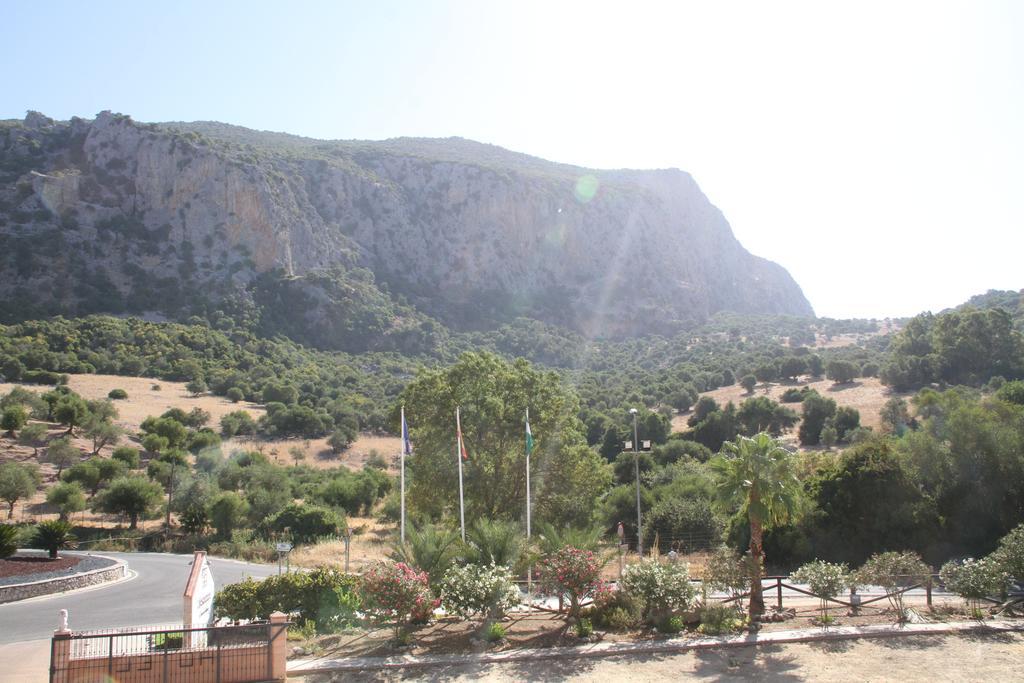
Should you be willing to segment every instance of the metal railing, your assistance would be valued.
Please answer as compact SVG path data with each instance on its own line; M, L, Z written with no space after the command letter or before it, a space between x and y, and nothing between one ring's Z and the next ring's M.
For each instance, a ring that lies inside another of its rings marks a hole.
M272 678L273 662L272 642L289 624L261 622L240 626L202 627L187 628L175 626L127 628L114 631L56 633L51 642L50 683L78 683L116 681L123 683L138 681L238 683L245 681L260 681Z

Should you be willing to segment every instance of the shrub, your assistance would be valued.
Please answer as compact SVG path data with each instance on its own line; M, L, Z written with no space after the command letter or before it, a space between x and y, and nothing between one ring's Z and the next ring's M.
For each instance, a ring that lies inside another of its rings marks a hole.
M785 390L780 397L780 401L783 403L798 403L802 402L806 395L806 389L799 389L792 387Z
M274 610L298 615L297 621L314 621L318 631L322 633L331 632L356 623L356 612L359 608L356 578L332 568L320 567L310 572L292 573L273 576L258 582L248 578L244 581L226 586L215 595L215 613L218 618L223 617L231 619L266 619Z
M593 626L591 620L587 618L580 618L575 624L574 628L576 636L580 638L589 638L593 633Z
M931 570L916 553L905 551L903 552L887 552L873 555L856 573L853 579L858 585L877 585L884 588L890 603L901 622L906 620L907 616L903 601L903 589L918 584L924 583L931 574Z
M505 638L506 632L505 628L499 623L490 623L485 632L485 639L489 642L498 642Z
M615 631L628 631L637 628L641 622L639 615L634 611L623 607L615 606L596 614L595 617L599 625L608 630Z
M137 469L140 464L140 458L138 449L127 446L121 446L114 449L111 457L114 459L124 463L128 469Z
M345 525L344 520L339 518L335 512L329 509L312 505L290 504L261 526L265 536L270 532L283 533L289 533L291 541L296 544L308 544L316 542L319 538L327 536L336 536Z
M108 398L112 400L124 400L128 398L127 392L124 389L116 388L111 390L108 394Z
M244 410L240 410L223 415L220 421L222 435L226 438L230 438L237 435L251 435L256 433L257 429L257 425L250 414Z
M642 623L640 607L633 598L624 591L613 589L609 584L604 584L597 592L594 597L593 606L590 611L590 616L595 623L605 629L616 631L625 631L634 629Z
M803 565L790 575L790 579L795 582L807 584L812 592L819 597L822 621L827 623L828 617L828 601L834 598L850 584L850 575L849 568L844 564L838 564L817 560Z
M504 616L507 611L520 603L520 593L512 578L511 570L507 567L498 565L470 565L463 566L452 566L445 573L440 585L441 591L441 603L446 612L468 618L479 613L485 616L485 624L496 621Z
M705 635L721 635L738 631L744 625L744 618L738 606L727 604L704 604L698 609L697 614L700 624L697 631Z
M470 527L467 532L466 560L474 564L487 565L500 565L515 569L525 550L525 539L514 523L479 518Z
M723 545L716 549L708 560L705 571L704 580L705 587L713 591L722 591L728 594L730 598L736 598L736 604L742 607L742 600L738 598L750 588L749 562L733 549Z
M72 532L72 527L69 523L58 520L49 520L37 525L33 541L33 547L47 550L51 559L57 559L59 550L75 547L76 538Z
M997 559L990 557L977 560L968 558L960 562L954 561L947 562L940 570L940 577L948 589L965 599L975 616L981 616L980 602L986 598L1004 595L1011 578Z
M540 589L555 596L568 596L570 603L569 617L578 618L582 601L595 595L604 586L600 576L603 564L594 552L570 547L565 547L544 558L540 567Z
M439 595L441 580L461 549L461 540L457 531L440 525L425 525L418 528L409 524L407 530L405 543L395 543L392 548L392 559L417 568L427 573L432 587Z
M654 624L675 612L688 609L692 603L696 592L689 580L688 572L685 564L677 563L662 564L655 561L638 563L627 567L620 583L622 589L641 604L645 617Z
M0 417L0 428L6 431L9 436L14 438L16 431L21 429L26 423L28 419L28 414L24 407L20 405L13 405L4 408Z
M233 403L241 402L244 398L244 392L240 388L236 387L231 387L226 391L226 397Z
M0 524L0 559L4 559L14 554L18 548L18 543L20 535L16 527L12 525Z
M426 572L419 571L404 563L386 562L382 561L372 565L363 573L360 583L360 594L364 611L373 618L381 622L393 621L395 637L400 638L405 631L414 611L433 601Z
M659 620L657 624L657 630L662 633L669 634L679 634L684 628L684 624L681 616L676 615L671 615Z
M999 541L999 546L992 556L1010 576L1018 580L1024 580L1024 524L1021 524L1011 531Z
M66 521L71 513L78 512L86 508L86 499L82 487L76 482L61 482L49 490L46 497L47 503L58 509L61 521Z

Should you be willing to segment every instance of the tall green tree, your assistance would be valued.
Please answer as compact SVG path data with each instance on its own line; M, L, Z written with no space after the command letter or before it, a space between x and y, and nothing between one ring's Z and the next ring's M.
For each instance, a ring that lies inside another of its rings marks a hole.
M122 514L128 517L130 521L130 529L136 529L139 517L144 517L150 514L161 502L163 491L159 484L149 481L144 476L130 475L115 480L99 495L94 498L93 505L94 510L107 513Z
M24 407L20 405L13 405L3 409L2 416L0 416L0 428L6 431L8 436L12 438L16 438L16 431L21 429L26 423L28 419L28 414Z
M87 404L81 397L76 394L69 394L62 397L56 404L53 409L53 414L56 420L61 423L68 426L67 434L72 435L74 428L83 424L89 416L89 410Z
M45 425L41 423L36 422L27 424L24 426L18 436L18 442L23 445L30 446L33 448L33 457L38 456L39 445L44 441L47 435L47 429Z
M406 462L412 482L408 496L412 509L436 519L448 512L458 519L458 483L455 408L461 406L462 431L468 458L463 464L466 519L518 519L525 513L525 412L530 408L530 423L535 442L530 462L534 472L543 473L554 459L565 457L566 449L585 444L577 397L561 383L556 373L539 371L522 358L511 363L489 353L466 352L456 364L445 369L422 370L401 394L416 454ZM541 482L531 481L533 487Z
M47 444L46 455L46 459L57 466L57 476L60 477L65 467L69 466L78 461L81 457L81 451L74 447L66 437L51 441Z
M38 472L35 468L18 463L10 462L0 463L0 499L9 504L8 519L12 519L16 501L30 498L38 488L40 481Z
M717 478L717 496L719 503L731 511L736 509L749 520L750 530L749 552L758 569L751 581L749 612L752 621L765 612L760 576L764 563L763 539L765 530L793 521L799 516L803 501L802 487L796 475L794 455L765 432L751 438L740 437L723 445L722 452L709 462Z
M835 415L837 407L836 402L832 399L823 397L815 391L807 394L802 403L803 419L798 430L799 442L804 445L815 445L819 442L821 433L826 421Z
M60 521L68 521L70 514L86 509L86 499L81 485L76 482L62 482L51 488L47 493L47 503L57 508L59 512Z

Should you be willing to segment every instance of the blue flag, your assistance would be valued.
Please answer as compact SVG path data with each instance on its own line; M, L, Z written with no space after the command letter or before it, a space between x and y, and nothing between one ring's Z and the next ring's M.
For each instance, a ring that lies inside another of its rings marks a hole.
M407 423L404 412L404 405L402 409L401 422L402 454L406 455L412 455L412 448L409 436L408 424Z

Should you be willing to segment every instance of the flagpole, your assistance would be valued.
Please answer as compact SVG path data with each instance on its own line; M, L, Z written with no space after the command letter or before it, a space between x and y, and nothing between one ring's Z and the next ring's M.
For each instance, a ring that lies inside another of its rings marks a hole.
M526 501L527 505L526 514L526 533L528 541L531 537L531 500L530 477L530 447L528 442L526 449ZM529 434L529 412L527 407L526 412L526 423L527 431Z
M402 439L400 460L401 464L400 485L401 492L400 497L401 516L400 519L400 542L404 545L405 537L405 522L406 518L405 497L405 475L406 429L406 424L403 405L401 408L401 424L400 428Z
M531 537L531 498L530 475L530 468L531 442L532 436L529 425L529 411L527 406L526 411L526 428L528 437L526 444L526 533L528 543ZM528 596L532 594L532 563L528 568L528 579L527 584L528 592Z
M462 451L462 439L460 413L460 407L457 406L456 410L457 430L457 436L456 457L458 465L459 485L460 522L462 542L465 542L466 537L465 528L463 482Z

